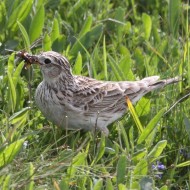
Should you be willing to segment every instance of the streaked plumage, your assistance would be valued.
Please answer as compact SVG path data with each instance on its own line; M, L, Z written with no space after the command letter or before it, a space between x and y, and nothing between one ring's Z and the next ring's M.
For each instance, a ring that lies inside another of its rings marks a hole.
M106 126L123 116L126 111L126 96L134 103L139 100L142 96L151 91L157 89L164 87L166 85L178 82L178 78L173 78L165 80L159 80L158 76L147 77L139 81L129 82L130 81L116 82L112 82L100 81L90 78L82 76L76 76L72 74L68 60L61 55L53 51L45 52L34 56L27 54L26 56L30 63L39 63L43 77L43 81L38 86L36 90L35 97L36 104L45 116L51 121L58 126L69 129L77 129L94 130L96 125L97 129L108 135L109 132Z

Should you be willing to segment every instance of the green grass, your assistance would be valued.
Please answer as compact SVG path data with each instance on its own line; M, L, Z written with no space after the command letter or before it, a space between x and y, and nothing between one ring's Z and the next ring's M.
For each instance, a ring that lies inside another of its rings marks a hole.
M152 189L168 190L183 189L190 189L190 174L189 170L190 162L190 118L189 99L187 98L176 104L167 115L163 114L178 100L189 93L190 76L189 55L189 40L188 5L179 0L174 1L144 0L118 1L99 1L85 0L75 1L43 0L39 1L25 0L10 1L2 0L0 4L0 134L0 189L4 190L11 189L25 189L29 190L54 189L58 190L73 189L104 189L108 190L115 189L137 189L146 190L148 183L152 184ZM90 132L74 131L64 131L50 123L37 108L34 102L34 90L42 79L41 74L38 67L24 69L24 62L15 58L14 53L9 56L7 49L16 51L25 50L34 54L43 51L53 50L61 53L69 59L74 73L92 77L101 80L136 80L153 75L159 75L162 79L181 75L183 80L178 84L169 86L161 90L148 94L137 103L134 107L130 106L130 111L120 120L109 126L110 133L109 137L105 137L101 134L94 135ZM164 170L159 169L160 163L165 166Z

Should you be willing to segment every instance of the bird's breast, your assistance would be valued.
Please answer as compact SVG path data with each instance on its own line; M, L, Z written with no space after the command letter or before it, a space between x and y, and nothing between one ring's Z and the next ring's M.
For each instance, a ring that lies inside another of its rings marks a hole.
M64 96L61 97L57 96L57 94L56 90L53 89L48 87L48 86L43 84L43 82L39 84L36 90L35 97L35 101L37 105L42 112L49 120L53 120L53 121L57 119L58 116L59 118L61 114L62 116L65 110L64 100Z

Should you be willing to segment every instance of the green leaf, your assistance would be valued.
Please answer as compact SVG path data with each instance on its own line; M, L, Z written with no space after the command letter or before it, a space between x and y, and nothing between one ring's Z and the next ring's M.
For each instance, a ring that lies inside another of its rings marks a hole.
M105 36L104 34L103 43L103 63L104 67L103 67L105 78L105 80L108 80L107 66L107 58L106 45L106 41Z
M50 36L47 34L46 33L43 39L43 50L46 51L50 51L51 50L51 46L52 44Z
M102 190L103 186L103 180L101 179L99 179L96 183L93 188L93 190Z
M33 164L31 162L29 163L28 172L28 179L30 180L27 185L26 188L26 190L33 190L34 188L34 170L35 172Z
M129 137L130 148L128 147L126 147L130 149L127 149L133 152L134 152L134 150L136 142L135 143L136 139L134 132L134 128L132 125L129 130L130 131L126 133L129 133L127 134Z
M9 90L10 98L11 110L14 111L16 104L16 91L13 81L11 73L8 71L7 73L9 84Z
M54 18L52 29L51 36L51 41L53 42L58 38L60 34L58 33L60 33L59 28L59 24L57 18Z
M190 123L189 119L185 116L184 120L185 128L189 138L190 140Z
M115 29L117 33L117 42L118 42L120 43L123 39L123 32L125 28L124 27L125 19L124 21L125 15L125 9L123 7L119 7L115 9L115 20L118 22L115 22Z
M31 108L29 107L25 107L27 108L24 108L18 112L14 113L9 119L9 122L12 124L14 124L20 121L24 118L27 118L28 112Z
M4 167L5 166L11 162L16 156L19 152L22 147L23 144L25 140L25 138L21 139L20 139L8 145L0 151L0 168Z
M161 187L160 190L168 190L168 186L166 185L165 185Z
M118 190L126 190L126 186L123 184L119 184L118 186Z
M108 56L109 64L115 76L118 81L123 81L124 79L124 77L120 68L118 65L118 64L110 54L108 54Z
M7 68L9 73L11 73L12 74L14 70L14 64L15 54L14 53L10 55L8 61L8 68Z
M136 106L135 107L136 113L140 116L144 116L148 114L149 112L150 114L150 99L148 99L144 97L142 97L138 102Z
M63 35L59 35L59 37L53 42L52 47L53 50L58 52L62 52L65 51L66 47L66 42L67 44L66 39L67 38Z
M161 109L163 110L160 110L156 116L152 119L143 131L140 136L137 143L140 144L148 138L148 137L155 128L156 124L158 123L160 119L163 115L165 111L165 109Z
M44 26L45 12L43 4L38 10L35 15L30 26L29 33L30 41L33 42L38 38L39 38L42 32L43 26Z
M143 159L138 162L138 163L135 167L133 173L133 177L135 177L140 178L138 177L143 176L147 175L148 169L148 165L147 160Z
M126 100L127 106L136 124L139 132L141 135L143 131L144 130L142 125L138 117L132 104L132 103L128 97L126 97Z
M152 26L152 21L150 16L145 13L143 13L142 16L143 25L144 25L145 38L147 41L150 37Z
M73 68L73 73L76 75L81 75L82 69L82 57L80 52L79 52L76 59L75 64Z
M33 0L23 0L13 11L11 14L11 15L8 20L8 28L12 30L10 31L15 31L16 25L17 27L17 22L21 22L29 15L31 8L33 4Z
M94 27L88 32L84 35L78 39L77 40L72 47L71 51L70 52L71 54L76 55L79 51L81 52L85 51L84 48L85 47L86 49L92 46L95 41L99 39L102 33L103 29L103 25L101 24L98 25Z
M79 0L81 1L77 1L74 3L73 4L68 11L68 17L74 17L76 13L78 10L79 9L82 7L83 7L84 3L85 5L86 0Z
M123 125L119 123L118 125L119 125L121 136L122 134L122 139L124 144L126 148L127 153L128 152L131 151L129 141L128 136L126 132L126 130L124 126L125 125Z
M143 51L142 47L136 47L135 51L134 52L134 56L136 67L138 73L140 74L145 72L146 64L145 66L146 59L145 61L144 49Z
M158 18L153 18L152 21L154 24L152 26L152 34L155 41L155 44L160 44L161 40L162 39L159 31L158 28L160 28L159 24L162 24L156 19Z
M6 23L6 18L5 20L7 13L5 4L6 3L2 1L1 3L0 1L0 27L2 31L4 30L5 31L7 26Z
M78 168L82 169L80 168L85 165L86 157L86 153L82 152L79 152L73 159L71 166L68 168L67 172L71 178L76 176L75 175L75 174L78 170Z
M135 162L138 162L139 161L146 156L147 152L147 149L143 148L145 149L139 150L133 154L132 160Z
M132 61L130 52L125 46L121 45L120 46L120 50L123 55L123 56L119 61L118 65L120 69L120 73L121 71L123 78L122 76L123 80L134 80L135 78L131 69L131 67Z
M33 5L33 1L35 0L25 0L24 2L25 6L24 4L23 6L20 10L18 16L17 14L18 18L17 16L18 19L16 19L20 22L23 22L29 15L31 12L32 7Z
M126 176L126 155L121 155L118 161L117 166L117 184L123 183L122 184L126 183L125 182Z
M13 80L14 86L17 86L17 83L20 77L20 74L23 68L25 63L24 62L23 60L17 67L14 73L13 74Z
M61 190L69 190L69 180L68 179L63 177L60 183L60 185L59 185Z
M181 163L175 166L178 168L190 166L190 161L186 161L186 162Z
M82 28L79 34L79 37L81 37L87 33L88 31L89 33L92 23L92 18L93 18L90 14L85 21L85 23L84 23Z
M22 34L25 46L25 48L29 53L30 51L30 42L29 37L23 25L22 25L18 20L17 23Z
M106 189L104 190L114 190L114 187L112 183L111 179L107 178L106 181Z
M96 163L101 159L104 154L105 150L105 135L102 135L101 138L100 145L98 149L97 155L95 159L95 163Z
M10 184L11 175L9 173L9 176L8 174L4 180L2 190L9 190L10 188L9 184Z
M163 141L160 141L156 144L152 150L148 155L147 157L148 157L150 163L154 161L155 160L157 160L159 156L160 156L167 144L167 141L165 140L161 140Z
M173 37L177 37L178 35L179 25L181 21L180 18L181 4L181 0L177 0L173 1L174 0L169 0L169 17L168 15L169 22L169 26L170 32L175 36Z
M130 189L139 190L140 188L139 189L140 184L139 186L139 181L136 180L135 182L134 179L130 187L132 188Z

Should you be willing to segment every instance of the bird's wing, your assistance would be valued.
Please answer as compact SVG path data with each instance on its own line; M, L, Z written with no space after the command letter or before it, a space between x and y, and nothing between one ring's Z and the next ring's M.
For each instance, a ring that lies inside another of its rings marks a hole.
M76 109L78 111L83 111L91 113L98 112L115 112L126 109L126 97L128 97L132 103L134 103L147 93L151 91L162 87L168 84L174 83L178 80L176 78L165 80L157 80L160 78L157 76L153 76L145 78L139 81L135 81L111 82L99 81L91 78L79 76L75 76L77 83L77 90L73 93L72 102L72 109Z
M79 78L78 76L78 83L79 87L77 92L74 93L73 98L73 106L80 109L82 111L94 112L111 111L117 111L121 110L126 109L126 102L125 97L127 96L131 99L140 99L141 96L138 96L139 92L141 94L143 93L142 84L139 85L138 82L108 82L98 81L94 79L89 78L80 76ZM133 103L134 101L131 100Z

